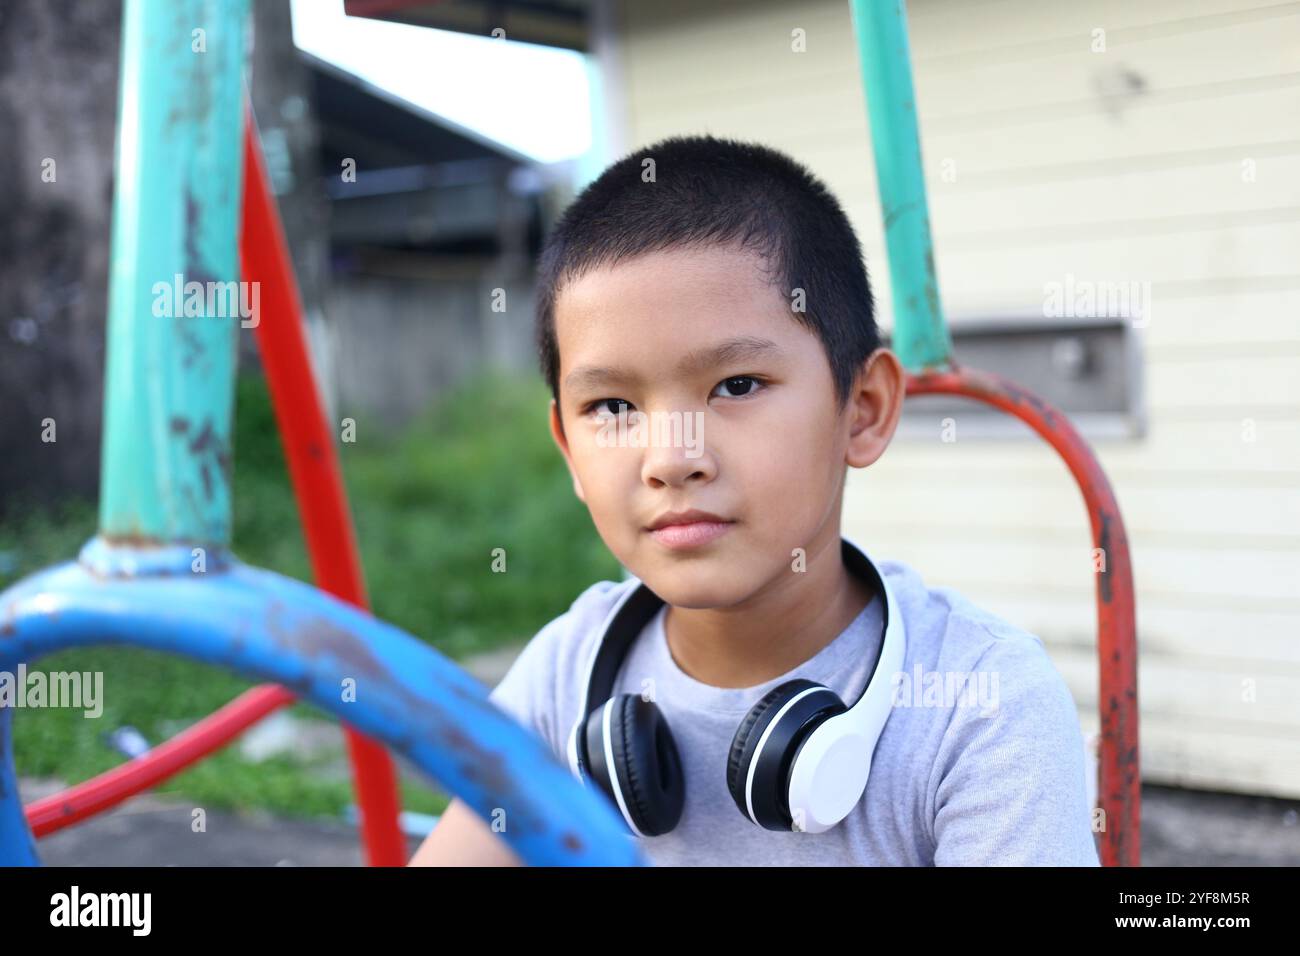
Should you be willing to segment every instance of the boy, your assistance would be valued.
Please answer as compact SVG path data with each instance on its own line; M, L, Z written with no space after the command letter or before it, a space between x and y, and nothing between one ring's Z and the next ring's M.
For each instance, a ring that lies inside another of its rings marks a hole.
M684 800L638 838L649 861L662 865L1099 865L1087 807L1083 742L1072 697L1038 640L894 561L877 565L907 637L902 667L872 676L882 645L885 598L868 576L851 572L839 525L847 467L865 468L881 457L895 430L904 394L904 374L894 354L880 347L861 247L837 200L804 167L770 148L707 136L670 137L613 164L572 203L548 239L539 268L538 347L551 395L550 429L602 540L634 578L593 584L532 639L491 698L543 737L559 760L568 762L606 616L642 582L664 603L630 646L618 672L616 692L654 701L669 728L655 744L662 762L670 742L680 759L662 765L680 773ZM892 699L874 748L860 754L870 779L846 818L822 831L768 829L745 814L727 763L738 728L760 697L798 677L824 684L850 707L871 680L893 683ZM514 851L461 801L454 801L411 862L416 865L517 863ZM674 425L637 434L626 427L635 418Z

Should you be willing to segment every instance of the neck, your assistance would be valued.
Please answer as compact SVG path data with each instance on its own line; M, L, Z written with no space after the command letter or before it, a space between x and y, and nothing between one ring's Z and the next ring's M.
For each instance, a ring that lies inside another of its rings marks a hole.
M707 609L668 608L664 622L665 634L672 657L682 671L701 683L723 688L745 688L769 681L808 661L840 635L875 596L873 588L850 573L843 560L841 541L837 528L834 533L807 549L805 571L789 571L744 602L727 608Z

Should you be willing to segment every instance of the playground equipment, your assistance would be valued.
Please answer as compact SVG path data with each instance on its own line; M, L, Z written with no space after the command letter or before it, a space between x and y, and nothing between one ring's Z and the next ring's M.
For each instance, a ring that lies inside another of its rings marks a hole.
M242 76L247 0L130 0L125 6L110 298L100 529L75 561L32 575L0 596L0 668L87 643L126 643L179 653L281 685L255 689L200 724L137 760L30 809L39 833L49 833L154 784L231 739L260 716L301 696L372 739L351 741L369 860L381 864L405 863L391 762L374 740L405 753L423 771L486 817L498 806L507 812L505 838L526 863L627 865L645 862L609 805L571 776L535 736L488 702L486 689L428 646L324 591L242 564L229 553L229 444L238 315L155 315L153 286L179 275L204 283L237 279L241 174ZM267 286L257 327L318 581L348 601L365 602L332 439L324 421L303 342L301 312L251 123L246 135L244 275ZM35 847L18 795L10 739L12 713L0 709L0 863L37 863Z
M893 346L908 372L907 395L950 393L990 405L1024 420L1059 453L1081 489L1089 515L1094 544L1106 557L1105 568L1096 573L1101 726L1098 795L1105 825L1099 854L1104 865L1138 866L1140 806L1135 605L1130 552L1117 501L1097 459L1063 413L1026 390L998 376L957 366L942 311L934 262L903 0L850 0L866 94L893 291L895 330Z
M18 798L9 709L0 709L0 864L37 864L34 838L78 822L160 782L226 743L257 720L300 696L347 723L368 860L373 866L405 863L392 764L380 744L403 751L428 775L486 818L494 807L508 807L507 840L527 864L642 864L644 860L610 806L579 784L530 734L487 701L487 690L425 644L369 615L335 449L308 360L296 284L241 83L247 0L127 0L123 32L99 533L74 561L31 575L0 595L0 670L70 647L96 643L133 644L192 657L267 681L143 756L23 810ZM895 300L895 348L909 371L908 394L948 392L991 404L1026 421L1061 454L1083 491L1096 545L1107 553L1106 569L1097 575L1102 730L1099 799L1106 821L1101 860L1107 865L1137 865L1139 806L1134 602L1127 541L1113 494L1095 458L1063 414L1010 382L954 364L935 277L902 2L850 0L867 92ZM244 279L262 284L257 336L319 589L240 563L229 551L229 442L238 315L153 315L152 286L178 275L201 282L227 282L238 275L236 232ZM351 680L355 699L339 692Z

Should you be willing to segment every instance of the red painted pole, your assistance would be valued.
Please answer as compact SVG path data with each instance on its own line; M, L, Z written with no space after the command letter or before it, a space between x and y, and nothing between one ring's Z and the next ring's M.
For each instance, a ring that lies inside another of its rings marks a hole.
M152 748L148 753L61 792L34 802L26 807L25 814L34 835L39 838L92 817L134 795L157 785L226 744L254 723L295 699L291 692L277 685L267 684L250 688L230 703L168 740Z
M1063 413L1021 387L994 374L965 368L956 369L908 376L907 395L948 393L980 401L1013 415L1028 424L1056 450L1066 464L1083 494L1091 525L1094 544L1105 557L1105 570L1095 574L1098 612L1099 698L1101 732L1098 801L1104 813L1105 826L1100 859L1105 866L1140 866L1140 800L1135 603L1131 558L1126 534L1115 495L1094 454Z
M244 130L244 216L240 244L244 281L259 283L261 310L254 327L318 588L368 610L368 600L332 431L327 422L307 348L303 312L287 244L269 183L250 108ZM406 844L397 822L400 806L394 764L383 747L346 727L365 844L371 865L402 866L407 860Z

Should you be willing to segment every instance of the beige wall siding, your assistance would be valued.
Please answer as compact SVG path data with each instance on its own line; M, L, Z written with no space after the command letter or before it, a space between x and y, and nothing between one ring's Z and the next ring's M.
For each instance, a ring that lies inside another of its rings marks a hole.
M1138 584L1143 774L1146 780L1260 793L1300 796L1300 3L1241 0L1045 3L1028 0L916 0L909 12L939 276L949 318L1041 315L1046 282L1075 279L1151 282L1152 310L1142 338L1149 436L1097 444L1128 524ZM635 147L673 133L706 132L764 141L809 164L842 199L864 243L884 325L891 325L887 271L863 97L847 3L670 2L624 4L619 17L628 141ZM1067 472L1045 445L1024 441L962 441L960 418L956 441L897 442L877 466L850 474L844 526L880 554L910 561L935 585L950 586L1043 637L1075 695L1086 730L1098 727L1094 606L1087 520ZM807 52L790 51L794 29L805 30ZM1105 30L1106 52L1091 51L1096 28Z

